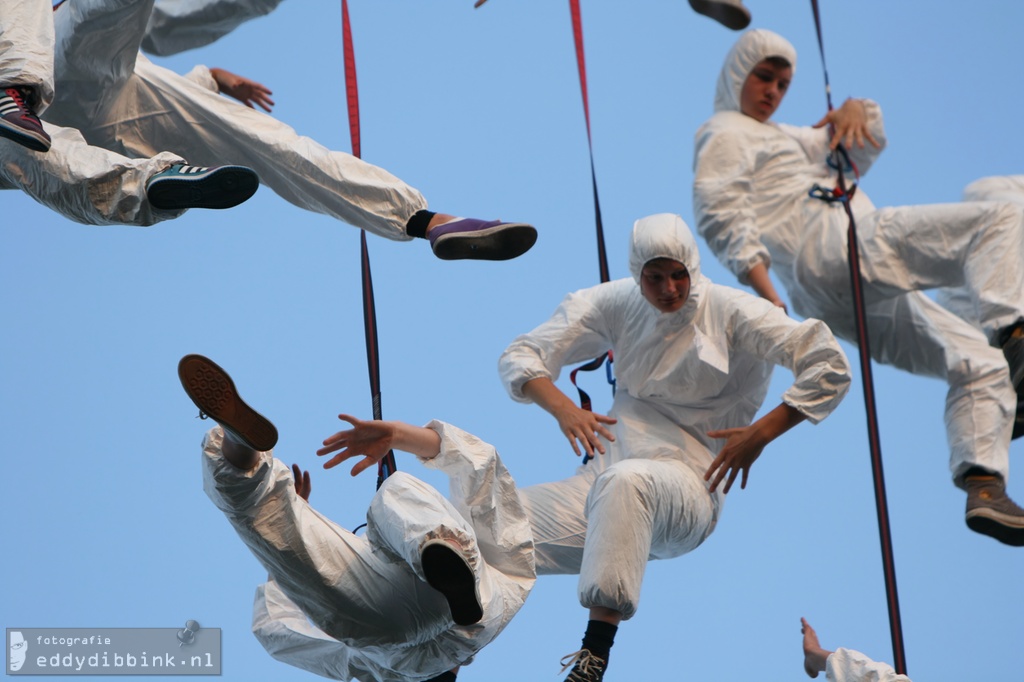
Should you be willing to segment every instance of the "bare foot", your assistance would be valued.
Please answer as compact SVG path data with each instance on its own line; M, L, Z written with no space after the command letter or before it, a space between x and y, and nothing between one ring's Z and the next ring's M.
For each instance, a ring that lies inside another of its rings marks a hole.
M803 638L803 648L805 657L804 664L804 668L809 677L816 678L819 672L824 672L826 668L826 663L828 656L833 652L825 650L821 647L815 631L805 619L801 618Z

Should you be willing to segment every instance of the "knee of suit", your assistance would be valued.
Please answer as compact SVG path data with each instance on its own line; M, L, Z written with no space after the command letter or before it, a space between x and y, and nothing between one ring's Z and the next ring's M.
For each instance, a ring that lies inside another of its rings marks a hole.
M650 518L651 511L655 504L656 487L650 461L637 459L617 462L599 475L593 485L587 499L587 515L589 519L598 508L607 506L614 507L617 515L629 512L636 512L631 518Z

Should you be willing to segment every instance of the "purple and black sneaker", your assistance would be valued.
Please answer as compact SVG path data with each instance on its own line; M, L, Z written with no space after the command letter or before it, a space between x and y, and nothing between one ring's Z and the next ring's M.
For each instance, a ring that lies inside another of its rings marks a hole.
M474 259L479 260L507 260L515 258L527 252L537 240L537 229L528 224L460 218L433 228L427 235L435 255L444 260Z
M46 133L38 117L26 101L25 94L21 89L14 87L8 87L0 90L0 136L10 139L34 151L45 152L49 150L51 142L50 136Z

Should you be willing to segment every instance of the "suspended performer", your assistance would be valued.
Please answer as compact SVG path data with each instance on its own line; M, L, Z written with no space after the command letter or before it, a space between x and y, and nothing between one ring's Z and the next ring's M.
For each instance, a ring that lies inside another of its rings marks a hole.
M887 664L874 661L862 653L851 649L841 648L831 651L822 648L816 632L805 619L801 618L801 631L803 635L804 669L809 677L817 678L820 672L825 672L828 682L911 682L910 678L897 672Z
M1024 211L1015 204L970 202L943 205L876 208L859 187L848 200L857 224L870 351L874 359L916 374L944 379L949 385L945 414L953 482L968 493L965 519L971 529L1010 545L1024 546L1024 511L1006 495L1010 436L1024 434L1024 414L1016 411L1024 383ZM886 142L881 108L874 101L849 99L811 127L796 127L770 121L793 79L796 51L786 39L765 29L745 32L727 55L717 83L713 116L696 132L694 207L698 230L724 265L765 299L784 307L769 275L770 266L784 284L796 313L824 320L840 338L857 343L847 253L848 217L840 201L825 201L838 176L828 162L831 151L842 141L855 168L866 173ZM973 325L924 295L923 289L965 286L973 308ZM1014 387L1010 372L1022 380ZM831 138L824 126L835 125Z
M258 189L258 180L253 170L238 166L203 168L187 166L182 158L168 153L157 153L150 158L130 159L104 149L88 145L77 130L44 124L37 117L52 102L54 91L53 73L54 31L51 5L43 0L0 0L0 138L0 189L21 189L44 205L77 222L88 224L124 224L145 226L180 215L183 208L228 208L248 199Z
M302 208L333 217L392 240L429 239L434 254L443 259L503 260L517 257L532 247L538 233L531 225L464 218L428 211L424 196L394 176L351 155L326 148L269 115L221 96L225 81L218 82L208 67L198 66L185 77L153 64L138 52L152 10L153 0L78 0L61 4L55 9L56 45L55 70L57 95L43 120L79 129L90 143L132 157L149 157L166 148L189 159L189 163L211 165L213 159L228 158L254 168L262 183L286 200ZM252 94L253 88L241 83L241 90Z
M394 421L363 421L346 414L338 417L353 427L328 437L317 454L330 457L325 469L357 457L353 475L379 462L392 448L412 453L426 466L446 472L451 482L451 502L425 483L402 471L389 475L370 503L365 537L355 535L316 512L307 502L310 480L271 455L278 436L275 426L241 400L228 373L204 356L188 355L179 362L179 375L185 391L199 409L219 424L205 435L202 458L204 489L272 578L257 593L253 631L275 659L336 679L386 682L434 680L452 682L459 666L466 664L505 627L525 601L535 579L531 532L515 484L492 446L451 425L436 420L421 428Z
M632 278L606 283L568 295L548 321L512 342L500 359L500 374L513 400L536 403L554 416L575 452L593 456L569 479L520 489L533 531L538 574L579 574L578 597L590 614L581 650L568 657L569 682L602 681L619 622L635 616L647 561L680 556L698 547L716 527L725 495L741 471L744 488L752 465L771 441L805 419L815 424L828 415L847 393L850 379L846 357L825 324L814 319L798 323L767 302L740 291L714 284L702 275L695 239L680 216L661 214L637 220L632 231L629 262ZM608 416L578 408L554 383L565 365L591 359L612 350L617 390ZM754 420L766 394L774 364L791 368L796 380L773 410Z

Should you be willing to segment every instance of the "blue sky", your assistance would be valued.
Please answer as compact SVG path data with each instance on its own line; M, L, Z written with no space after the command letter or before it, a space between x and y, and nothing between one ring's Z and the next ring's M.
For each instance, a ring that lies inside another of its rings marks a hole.
M250 202L228 212L198 211L149 229L73 224L15 191L2 194L0 301L5 317L0 404L11 476L0 508L7 530L0 618L4 627L180 627L188 618L223 631L223 679L286 681L311 677L270 659L249 632L252 593L265 575L200 489L199 445L205 427L177 383L176 361L187 352L208 354L231 372L246 399L275 421L281 433L278 456L313 469L313 505L348 528L361 523L375 484L370 474L351 480L344 470L320 471L314 451L343 411L370 416L360 304L358 232L350 226L292 207L264 186ZM470 0L353 2L351 6L361 100L363 157L421 189L435 210L477 217L530 221L541 237L528 255L506 263L441 262L424 245L370 238L380 331L384 416L420 424L436 416L493 442L522 486L570 475L577 462L553 420L539 408L512 403L497 380L496 359L511 338L545 320L565 293L598 282L587 146L567 2L492 0L476 11ZM817 427L803 425L772 445L753 468L747 490L732 492L715 535L691 555L649 566L638 615L620 628L607 679L801 679L799 617L808 617L827 647L846 646L892 660L858 371L853 391L835 414ZM871 97L883 106L890 145L861 185L878 205L958 201L964 185L980 176L1021 172L1021 7L1011 2L972 3L867 0L823 5L823 20L834 98ZM972 533L963 524L964 494L949 483L941 383L876 366L875 376L909 673L914 680L1019 679L1024 668L1024 552ZM668 210L691 222L692 134L710 114L717 71L736 34L693 12L683 0L583 3L593 138L612 277L626 277L626 236L635 218ZM183 73L199 62L248 75L273 89L277 117L330 147L350 149L343 93L339 3L292 1L207 48L157 62ZM460 680L558 679L558 658L577 649L586 619L571 577L544 577L506 632L461 673ZM801 60L778 120L811 124L825 112L822 77L809 2L751 2L753 26L774 29L793 41ZM400 452L398 466L446 489L445 481ZM721 284L736 282L705 250L705 274ZM587 380L598 411L610 406L608 388L596 377ZM780 370L768 395L770 408L792 379ZM1009 493L1024 502L1024 484L1011 477ZM1022 461L1019 441L1011 447L1011 467Z

